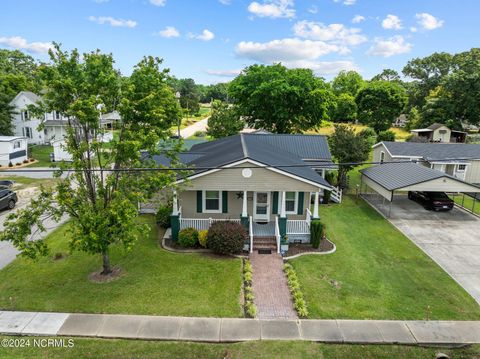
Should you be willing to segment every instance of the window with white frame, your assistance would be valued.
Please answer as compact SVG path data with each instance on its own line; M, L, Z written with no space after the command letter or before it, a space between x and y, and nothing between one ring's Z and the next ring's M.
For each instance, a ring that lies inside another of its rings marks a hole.
M31 118L29 118L29 114L27 110L25 110L21 112L22 121L27 121Z
M56 120L60 120L61 118L60 113L56 111L54 112L55 114L55 118Z
M25 128L24 133L25 137L32 139L33 138L32 129L29 127L25 127L24 130Z
M467 165L465 164L459 164L457 168L457 172L464 172L466 169Z
M21 148L21 142L19 141L15 141L14 144L14 149Z
M296 214L296 211L298 199L298 192L285 192L285 209L287 214Z
M221 197L220 199L221 192L219 191L204 191L204 195L203 212L208 213L220 213L221 211Z
M380 163L383 163L385 159L385 152L382 151L380 154Z

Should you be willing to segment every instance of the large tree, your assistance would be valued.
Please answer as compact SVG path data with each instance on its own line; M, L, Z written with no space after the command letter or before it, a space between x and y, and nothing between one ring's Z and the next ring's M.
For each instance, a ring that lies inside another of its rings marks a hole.
M208 127L207 134L211 136L216 139L226 137L239 133L244 127L244 122L239 115L236 107L220 101L216 99L212 104L212 113L208 121Z
M361 122L373 128L377 133L388 130L391 126L396 117L400 115L405 108L407 101L407 97L405 89L395 82L377 81L368 84L359 91L356 97L356 101L358 108L358 117Z
M335 105L335 98L328 85L320 78L315 77L312 71L307 69L288 69L280 64L276 64L271 66L255 65L248 67L236 78L230 83L229 94L237 106L240 113L251 127L265 129L275 133L292 133L304 131L320 125L322 120L328 120Z
M368 159L370 151L370 143L366 134L362 133L356 133L352 127L344 124L336 124L334 133L330 135L328 141L332 154L339 165L337 180L339 182L336 184L342 188L346 187L346 179L348 172L358 165L356 163L365 161Z
M24 209L10 215L0 239L10 241L27 257L34 258L47 253L48 247L44 240L32 241L28 240L36 229L44 230L43 221L50 216L56 219L66 213L70 218L68 239L70 248L101 256L103 264L102 274L106 275L112 272L109 254L111 245L118 244L129 250L139 235L148 230L136 220L138 215L137 204L151 196L154 192L173 183L176 175L168 171L149 171L133 172L131 168L156 167L155 162L142 155L142 150L155 155L159 150L159 141L168 139L170 127L180 115L173 91L166 83L167 72L160 69L161 59L146 57L136 65L131 76L122 80L119 73L113 66L114 61L111 55L103 54L98 51L80 55L76 49L70 53L62 51L57 44L54 50L50 51L51 64L42 67L41 71L46 87L42 102L38 108L39 112L59 111L68 118L67 135L65 139L65 149L72 155L73 161L67 165L71 172L65 172L66 165L62 165L57 175L63 174L53 191L43 190L39 198ZM118 138L107 145L100 139L104 132L99 121L100 114L114 109L118 110L122 118L118 130ZM170 154L174 157L174 148Z
M355 97L347 93L343 93L338 96L336 100L336 108L332 117L335 122L354 122L357 118L357 106L355 101Z
M332 86L333 90L337 95L344 94L349 94L352 96L356 96L356 95L360 89L365 83L362 77L358 72L354 71L347 71L343 70L336 76L332 82Z
M182 110L183 109L187 116L198 113L200 107L199 102L201 93L198 85L196 85L194 80L190 78L182 79L178 79L174 77L169 77L167 81L169 84L180 97L179 99ZM204 91L205 89L200 90Z

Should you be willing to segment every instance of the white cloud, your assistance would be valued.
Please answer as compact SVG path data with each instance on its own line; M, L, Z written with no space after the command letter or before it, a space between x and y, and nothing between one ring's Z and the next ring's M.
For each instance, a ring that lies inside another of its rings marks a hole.
M417 27L410 27L410 31L414 33L418 31Z
M314 5L312 5L308 10L309 13L313 14L317 14L318 12L318 7Z
M433 30L442 27L444 23L444 21L438 19L432 15L427 13L417 13L416 16L418 23L423 29L428 30Z
M220 3L224 5L229 5L231 4L231 0L219 0Z
M398 35L387 39L380 38L376 38L372 47L368 50L367 54L376 56L389 57L396 55L403 54L410 52L412 48L412 44L405 42L403 36Z
M337 3L342 2L343 4L344 5L348 6L355 5L356 1L357 0L335 0L333 1Z
M241 72L241 70L205 70L206 73L213 76L224 77L234 77L238 76Z
M175 27L171 26L167 26L165 29L158 32L158 35L165 38L175 38L180 36L180 34L178 30Z
M315 60L320 57L332 53L338 53L342 52L343 48L334 44L328 44L322 41L315 41L292 38L285 38L287 39L274 40L265 43L253 42L240 42L236 47L235 51L238 56L265 63L282 62L289 62L303 60Z
M361 33L361 29L355 28L348 28L341 24L335 24L325 25L322 23L310 21L300 21L295 24L293 28L294 34L299 37L314 40L331 42L347 46L354 46L367 41L367 37Z
M352 20L352 23L356 24L365 21L365 17L361 15L355 15Z
M133 28L137 26L137 22L132 20L117 19L109 16L107 17L102 16L100 17L90 16L88 19L93 22L97 23L98 24L108 24L114 27L124 27Z
M154 5L155 6L162 7L166 5L167 0L149 0L150 4Z
M254 1L250 3L248 7L248 11L259 17L280 18L293 18L295 15L294 0L265 0L261 3Z
M198 35L190 33L188 36L193 39L197 39L203 41L210 41L214 39L215 38L215 34L209 30L208 29L204 29L201 34L198 34Z
M382 21L382 27L385 29L395 30L399 30L402 29L402 23L401 19L397 16L396 15L388 14L386 18Z
M14 36L10 37L0 37L0 45L4 45L8 47L20 50L24 50L30 53L47 53L49 49L53 48L52 44L48 42L28 42L25 38L18 36Z

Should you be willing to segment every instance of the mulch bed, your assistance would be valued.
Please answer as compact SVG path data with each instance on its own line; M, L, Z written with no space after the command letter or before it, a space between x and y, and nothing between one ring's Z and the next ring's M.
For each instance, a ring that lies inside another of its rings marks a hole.
M327 239L321 241L319 248L313 248L310 243L300 244L291 244L289 245L289 249L286 255L287 256L291 256L304 253L327 252L333 249L334 247L332 243Z
M96 272L91 273L88 278L91 282L98 283L107 283L115 280L121 277L123 273L121 269L118 267L113 267L111 273L107 275L105 275L101 274L101 273L103 269L100 270Z

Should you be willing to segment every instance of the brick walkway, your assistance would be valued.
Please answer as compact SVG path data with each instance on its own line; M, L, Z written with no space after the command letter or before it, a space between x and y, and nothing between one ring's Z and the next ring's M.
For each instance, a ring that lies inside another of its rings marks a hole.
M255 252L250 254L250 259L253 271L253 281L254 303L257 308L257 318L262 319L298 319L297 315L294 309L292 300L285 275L283 271L283 260L279 254L262 255Z

